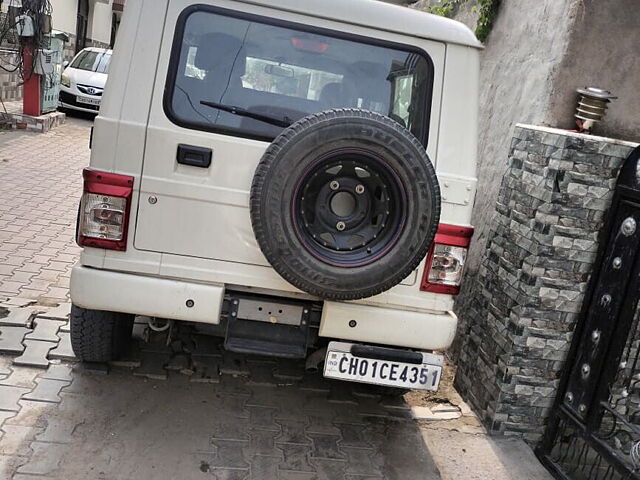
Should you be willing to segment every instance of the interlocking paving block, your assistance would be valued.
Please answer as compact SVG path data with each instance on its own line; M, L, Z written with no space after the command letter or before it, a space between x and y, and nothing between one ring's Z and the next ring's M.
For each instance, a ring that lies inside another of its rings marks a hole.
M299 386L302 390L306 390L316 392L325 393L329 393L330 389L330 382L323 378L322 373L307 373L304 377Z
M193 366L194 370L190 380L193 382L206 383L220 383L220 358L213 356L206 356L192 355Z
M275 448L275 438L277 432L265 430L252 430L250 433L250 440L248 445L244 449L245 458L251 458L255 456L271 456L282 457L281 451Z
M249 364L249 370L250 372L247 384L253 386L270 386L274 387L285 382L274 377L274 373L275 365L271 363L260 364L256 363L257 364Z
M69 385L69 382L65 381L41 378L36 381L37 385L33 391L21 397L25 400L37 401L53 403L58 403L61 401L60 394L61 389Z
M366 476L358 475L347 474L344 476L344 480L388 480L383 477L381 476L364 475ZM441 477L422 477L425 478L437 478L439 479ZM387 477L390 478L394 478L392 477Z
M275 389L271 386L257 386L253 385L250 390L251 395L247 403L248 406L274 407L272 408L288 407L288 403L294 402L300 404L306 397L304 394L296 395L294 389L288 388Z
M249 477L249 469L238 469L216 468L218 467L211 468L208 463L201 464L200 470L203 472L210 472L215 480L247 480Z
M0 427L8 420L15 416L17 412L7 411L0 411ZM2 437L2 433L0 430L0 437Z
M58 343L59 339L57 333L60 327L64 322L58 320L54 320L38 316L34 320L35 328L32 332L25 336L25 340L35 340Z
M60 327L59 332L70 332L70 323L69 321L65 321Z
M39 475L21 474L17 473L19 474L14 474L14 475L11 480L60 480L59 477L43 476ZM24 461L20 463L25 463ZM358 480L362 480L363 479L358 479Z
M342 438L340 441L340 448L349 447L368 449L373 447L367 440L366 429L366 425L359 424L338 423L334 424L339 428Z
M331 459L346 459L346 455L342 452L338 446L338 441L342 438L338 435L331 435L313 434L309 433L308 435L312 441L312 447L311 456L312 458Z
M316 478L324 480L342 479L346 468L346 462L322 459L310 459L310 463L315 467L317 474ZM413 477L417 479L422 477ZM408 480L409 477L404 477Z
M36 440L43 442L58 443L65 443L69 444L73 442L73 434L79 423L55 419L49 421L47 426L43 433L41 433L36 436Z
M348 382L341 382L337 381L332 383L330 388L330 392L328 400L329 402L339 404L351 404L356 405L358 402L357 398L353 395L353 390L352 385Z
M249 440L249 418L236 418L225 415L220 415L221 418L215 420L212 426L211 433L211 439L245 441Z
M62 364L51 364L46 371L41 374L40 378L56 380L69 381L73 380L72 373L73 370L71 366Z
M251 462L250 475L249 479L251 480L278 479L278 466L280 462L280 457L264 456L255 456Z
M43 430L37 428L14 425L4 425L1 429L3 433L0 439L0 454L5 455L27 456L31 454L31 450L28 445L33 441L36 434L41 432Z
M33 310L29 309L12 309L9 314L9 315L3 318L0 318L0 326L11 326L31 328L33 318L34 318L37 312Z
M289 361L283 361L278 363L278 365L273 373L274 377L281 380L300 381L304 379L305 373L305 368L303 363L299 362L294 363Z
M40 402L35 402L23 400L19 400L18 404L21 407L17 415L14 411L14 416L6 420L6 424L11 425L17 425L29 427L36 427L44 429L47 425L47 418L53 413L53 409L57 407L55 404Z
M375 456L373 451L358 448L346 447L342 447L342 451L346 453L348 457L346 474L358 475L381 476L382 473L375 463ZM397 461L401 459L393 459Z
M3 305L12 307L23 308L32 305L36 303L33 299L29 298L21 297L12 297L5 301Z
M237 395L250 396L252 391L246 384L246 379L243 377L234 377L230 375L221 376L221 382L218 388L217 386L218 391L227 395Z
M253 406L247 406L245 407L249 412L250 424L252 429L261 429L266 430L279 431L280 427L275 422L274 417L276 412L276 408Z
M358 398L358 404L356 407L352 407L357 415L370 417L371 416L386 417L402 415L402 411L396 410L384 409L380 403L380 397L370 396L363 396Z
M386 408L391 409L410 410L411 406L406 402L403 396L399 395L384 395L381 400L380 405Z
M69 448L67 445L35 441L31 445L33 452L29 461L18 469L17 473L25 474L46 475L54 472L58 467L60 461Z
M0 356L0 376L5 377L11 374L12 370L10 367L12 363L12 358L11 358L7 356Z
M315 468L309 463L310 447L306 445L278 444L277 448L281 450L283 455L283 460L279 466L280 470L300 472L314 472Z
M12 386L25 388L30 390L35 387L35 380L42 372L42 370L38 368L20 367L21 368L13 367L12 372L7 378L0 380L0 385Z
M152 379L167 380L167 372L164 367L169 362L170 356L168 353L153 351L141 351L141 366L134 370L133 375L140 376Z
M332 424L336 414L327 409L319 411L313 412L308 412L309 423L306 429L307 436L311 433L315 434L336 435L340 436L340 430Z
M210 464L211 467L234 468L248 468L249 466L243 455L243 449L249 442L230 440L221 440L215 439L210 442L215 448L215 452Z
M224 352L222 359L223 359L222 363L220 367L220 372L223 374L244 376L248 376L250 373L249 369L247 365L246 357L243 355L236 354L232 352Z
M71 307L71 303L61 303L56 307L49 310L39 315L39 317L58 320L66 320L69 318Z
M25 347L26 347L22 355L14 359L14 365L21 365L45 368L49 366L50 362L47 357L50 350L56 346L56 343L50 342L30 340L24 340Z
M52 359L72 360L77 360L72 348L70 337L70 333L62 332L58 332L58 336L60 340L56 348L50 351L49 358Z
M308 420L282 419L276 418L276 424L279 425L281 430L279 435L275 439L276 443L281 443L303 445L309 445L312 443L305 433L305 429L308 423Z
M204 356L222 356L222 350L221 339L208 335L196 334L192 336L193 350L189 349L193 355Z
M1 326L0 329L0 353L8 353L15 354L24 352L25 347L22 343L26 334L30 332L31 330L24 327Z

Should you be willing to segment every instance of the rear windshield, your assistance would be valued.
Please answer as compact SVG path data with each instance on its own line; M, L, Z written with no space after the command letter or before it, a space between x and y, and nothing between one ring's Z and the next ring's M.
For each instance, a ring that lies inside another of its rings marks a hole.
M73 61L70 66L73 68L100 73L108 73L109 66L111 57L111 53L106 52L86 51L81 51Z
M309 114L332 108L354 107L370 110L389 116L407 128L426 145L429 115L432 74L431 62L422 51L366 39L346 39L326 31L305 31L299 25L280 22L276 25L267 23L260 17L239 17L201 9L183 16L174 50L165 106L170 117L179 124L201 129L226 132L237 135L270 140L279 134L283 127L202 105L201 100L238 107L252 112L293 121Z

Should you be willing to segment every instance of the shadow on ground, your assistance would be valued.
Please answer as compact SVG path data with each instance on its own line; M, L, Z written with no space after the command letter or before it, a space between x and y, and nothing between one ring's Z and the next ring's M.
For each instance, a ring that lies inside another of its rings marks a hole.
M23 439L8 473L38 474L49 473L47 477L67 480L148 478L165 479L356 480L439 479L440 475L426 448L419 429L402 397L382 396L366 386L326 380L319 374L304 373L304 363L263 358L248 358L224 352L215 338L196 334L180 335L181 339L166 345L161 341L141 342L131 351L128 360L108 366L76 364L58 373L72 381L60 391L59 405L23 400L20 414L3 422L5 429L22 429ZM15 367L10 377L20 373L20 368Z

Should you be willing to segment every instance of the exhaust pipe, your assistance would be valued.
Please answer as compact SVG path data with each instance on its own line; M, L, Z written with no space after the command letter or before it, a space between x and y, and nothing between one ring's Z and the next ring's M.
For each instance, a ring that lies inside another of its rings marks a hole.
M308 356L306 360L306 371L312 373L317 373L320 369L319 365L324 362L327 350L325 347L321 349L317 350Z
M170 328L173 321L166 319L159 319L155 317L148 317L148 324L150 329L156 332L165 332Z

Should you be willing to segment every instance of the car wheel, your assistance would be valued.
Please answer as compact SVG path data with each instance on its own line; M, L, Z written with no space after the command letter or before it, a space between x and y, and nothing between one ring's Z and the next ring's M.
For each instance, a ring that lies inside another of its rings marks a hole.
M134 315L112 312L85 309L72 305L70 321L70 331L72 348L79 360L90 362L104 362L118 359L126 351L131 339L134 320Z
M301 290L325 299L350 300L376 295L398 284L412 272L424 258L434 238L440 215L440 192L435 170L422 145L409 131L393 120L373 112L355 109L336 109L307 116L283 131L269 147L259 163L253 181L250 199L252 225L258 243L267 260L282 277Z

